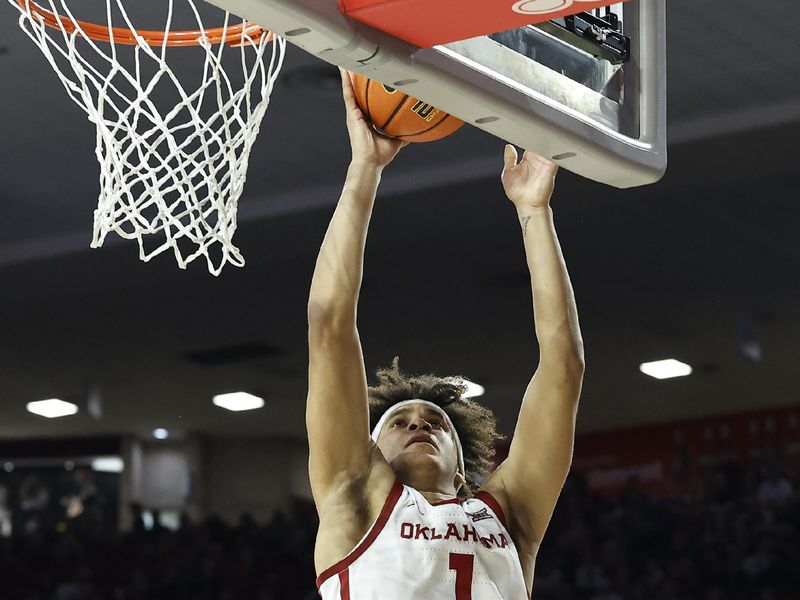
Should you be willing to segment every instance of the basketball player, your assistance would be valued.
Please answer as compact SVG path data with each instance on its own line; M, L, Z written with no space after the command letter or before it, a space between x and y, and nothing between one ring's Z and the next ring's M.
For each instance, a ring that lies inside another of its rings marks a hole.
M486 476L496 434L493 415L476 402L460 398L464 390L457 380L405 375L396 364L378 372L380 386L368 388L356 321L366 236L381 173L405 144L374 134L355 102L349 76L342 77L352 159L341 196L320 249L312 281L308 306L310 359L307 416L310 452L310 479L320 521L315 550L317 581L323 600L522 600L531 597L535 558L571 463L576 413L583 375L583 351L573 293L554 228L549 202L557 166L527 151L520 162L513 147L506 146L502 184L519 217L532 283L536 332L540 350L540 363L526 391L507 459L471 495L476 483Z

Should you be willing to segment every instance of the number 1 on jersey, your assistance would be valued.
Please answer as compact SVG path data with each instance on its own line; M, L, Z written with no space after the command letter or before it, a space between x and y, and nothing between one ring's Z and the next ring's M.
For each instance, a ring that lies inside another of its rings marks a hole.
M469 554L449 553L449 569L456 571L455 594L456 600L472 600L471 588L473 575L474 555Z

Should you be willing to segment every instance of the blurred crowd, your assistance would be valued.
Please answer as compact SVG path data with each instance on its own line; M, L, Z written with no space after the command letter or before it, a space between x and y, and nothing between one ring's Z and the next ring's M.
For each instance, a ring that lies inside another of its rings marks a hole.
M773 460L760 459L751 463L727 461L706 469L702 490L656 497L644 493L634 477L619 498L612 499L590 492L582 478L574 473L568 480L537 560L534 599L539 600L797 600L800 596L800 476L782 471ZM298 500L288 514L278 512L269 523L259 524L245 514L235 526L214 517L196 524L184 519L174 531L159 525L158 515L147 525L141 507L133 506L135 526L131 532L122 535L98 522L99 514L91 505L101 503L86 496L81 509L59 524L42 518L32 526L30 517L43 492L34 485L26 490L27 519L14 519L9 498L0 491L0 517L18 524L10 537L0 537L0 598L7 600L310 600L317 597L314 584L313 545L317 524L313 505Z
M543 600L798 600L800 589L800 478L783 473L772 460L745 463L728 460L708 469L701 493L654 497L641 493L637 480L630 480L624 493L613 501L588 492L581 479L573 476L567 484L538 557L534 597Z
M96 495L85 499L83 506L65 519L41 510L26 511L24 518L13 520L23 526L9 537L0 538L0 600L262 600L316 598L313 547L317 524L314 505L297 500L288 516L278 511L267 525L261 525L245 514L234 527L213 516L201 523L193 523L184 517L177 528L164 527L158 511L146 512L138 505L131 506L134 526L131 532L120 535L97 508L103 503Z

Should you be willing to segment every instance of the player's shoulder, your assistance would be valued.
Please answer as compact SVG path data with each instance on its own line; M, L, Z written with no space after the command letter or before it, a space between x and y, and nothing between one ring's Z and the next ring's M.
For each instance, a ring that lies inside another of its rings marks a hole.
M481 486L475 496L491 507L511 536L519 550L539 548L540 539L529 517L529 506L517 506L512 496L506 488L499 467Z
M514 508L502 478L496 470L478 489L473 498L487 504L507 527L514 516Z

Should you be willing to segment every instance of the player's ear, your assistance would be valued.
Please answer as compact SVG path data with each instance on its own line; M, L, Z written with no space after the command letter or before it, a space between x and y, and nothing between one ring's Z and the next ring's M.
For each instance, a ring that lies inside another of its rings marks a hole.
M457 471L454 480L454 486L457 492L466 482L466 481L464 477L461 473Z

